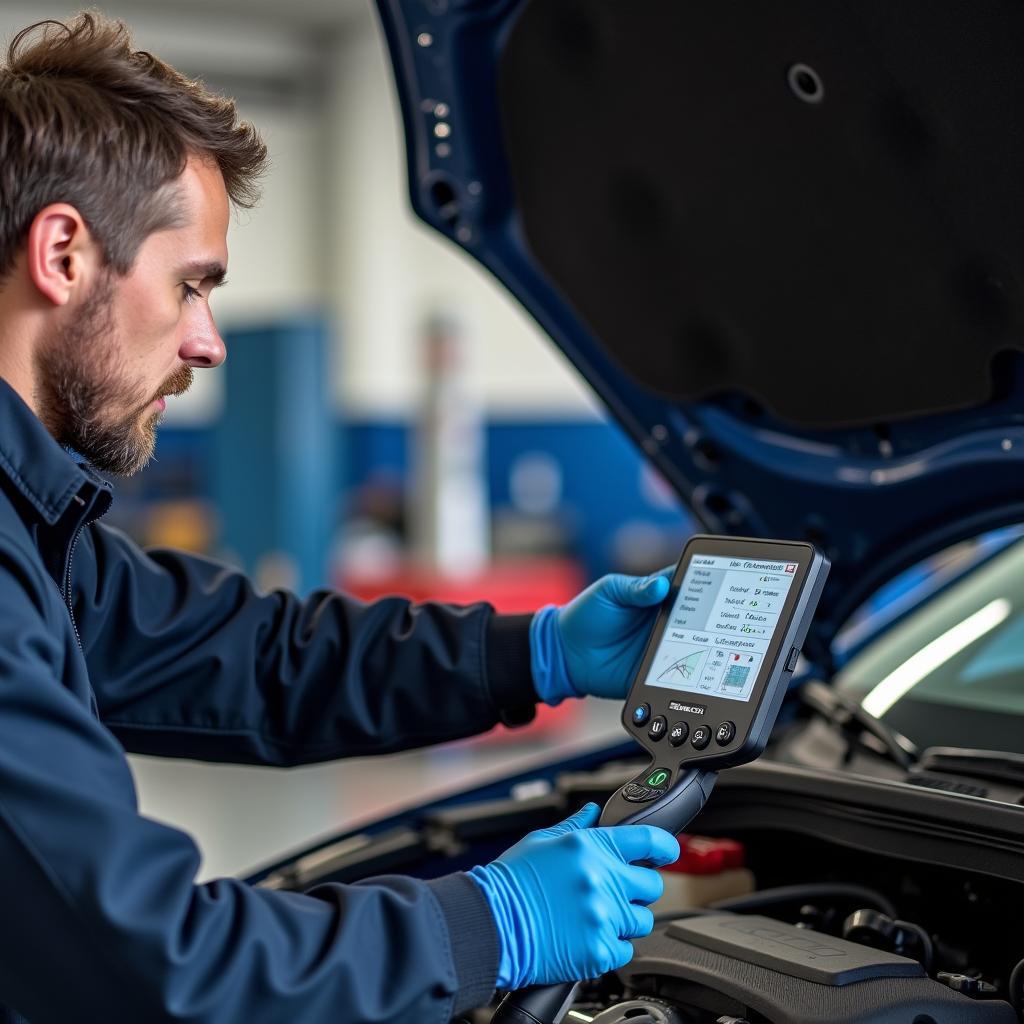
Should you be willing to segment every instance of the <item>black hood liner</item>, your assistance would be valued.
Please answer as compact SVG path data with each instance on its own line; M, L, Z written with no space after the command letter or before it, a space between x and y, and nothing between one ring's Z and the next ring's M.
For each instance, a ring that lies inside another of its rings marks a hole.
M891 0L685 0L533 0L523 5L500 58L499 97L509 171L525 236L537 262L617 363L641 386L688 403L724 392L741 392L786 422L820 427L891 420L986 403L1010 375L1005 355L1024 346L1024 3L999 0L902 4Z

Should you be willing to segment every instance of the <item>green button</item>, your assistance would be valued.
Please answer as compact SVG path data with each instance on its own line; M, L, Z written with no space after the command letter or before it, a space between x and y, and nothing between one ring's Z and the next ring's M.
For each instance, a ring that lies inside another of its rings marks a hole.
M647 786L658 788L666 784L671 774L667 770L661 769L657 769L650 775L646 781Z

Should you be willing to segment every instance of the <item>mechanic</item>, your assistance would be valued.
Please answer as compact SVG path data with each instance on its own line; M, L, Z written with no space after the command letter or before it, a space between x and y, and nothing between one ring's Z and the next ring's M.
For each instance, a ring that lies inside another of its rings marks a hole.
M254 205L267 148L233 106L133 45L123 24L86 14L30 27L15 38L0 71L0 901L0 1001L5 1021L258 1022L440 1022L489 1000L495 988L596 976L629 960L629 938L649 933L661 882L652 867L677 858L675 837L649 826L599 830L593 804L553 829L532 833L492 864L432 881L391 877L294 893L255 889L231 878L195 884L200 857L191 837L140 816L125 751L279 767L410 748L530 720L536 704L589 694L622 699L654 610L669 590L666 578L605 577L567 605L528 616L498 616L485 604L459 608L386 599L367 605L335 592L259 594L244 576L203 557L167 550L144 551L100 520L112 501L105 474L133 474L149 460L166 396L183 393L197 369L219 366L226 354L207 302L226 272L229 209Z

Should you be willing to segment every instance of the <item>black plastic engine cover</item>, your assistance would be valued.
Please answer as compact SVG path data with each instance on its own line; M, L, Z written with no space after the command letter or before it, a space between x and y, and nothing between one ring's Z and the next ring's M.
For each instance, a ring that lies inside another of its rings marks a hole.
M1017 1018L1011 1006L1002 1001L975 1002L928 978L915 962L765 918L725 914L696 917L674 922L635 942L636 956L618 974L634 990L654 993L671 1002L677 999L714 1010L716 997L725 1011L757 1012L773 1024L903 1024L919 1019L934 1024L1016 1024Z

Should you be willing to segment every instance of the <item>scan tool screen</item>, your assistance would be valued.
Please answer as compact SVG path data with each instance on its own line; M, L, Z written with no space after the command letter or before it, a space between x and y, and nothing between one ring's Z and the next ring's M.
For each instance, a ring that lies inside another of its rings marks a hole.
M695 554L690 561L646 680L646 684L696 694L707 694L747 702L779 621L786 597L797 574L797 563L753 560L732 557Z

